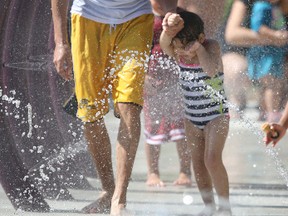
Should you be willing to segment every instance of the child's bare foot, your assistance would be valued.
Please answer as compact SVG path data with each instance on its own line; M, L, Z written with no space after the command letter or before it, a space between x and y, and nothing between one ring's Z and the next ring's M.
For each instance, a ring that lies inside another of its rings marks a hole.
M216 208L213 204L213 206L209 205L211 206L206 206L201 212L196 215L197 216L214 216L215 211L216 213Z
M83 208L81 211L84 213L89 214L95 213L104 214L108 214L110 212L111 204L111 200L112 196L109 196L105 191L96 201Z
M148 174L147 181L146 180L146 185L154 187L164 187L165 185L163 181L162 182L158 174L152 173L150 174Z
M218 209L214 215L212 216L232 216L232 214L231 209Z
M191 176L190 176L186 174L181 172L179 175L178 179L174 181L173 185L177 185L191 187L192 185L192 183Z

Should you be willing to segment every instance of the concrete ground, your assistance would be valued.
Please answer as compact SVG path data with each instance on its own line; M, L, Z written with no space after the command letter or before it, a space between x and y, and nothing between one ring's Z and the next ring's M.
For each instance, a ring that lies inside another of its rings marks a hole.
M229 136L224 151L224 161L229 175L232 210L234 216L267 216L265 215L282 216L288 216L288 173L286 168L288 165L288 159L287 155L288 149L288 135L275 148L267 147L262 142L263 134L260 128L261 122L257 122L257 110L252 106L248 107L244 115L244 120L231 120ZM127 209L131 211L131 215L148 216L178 216L195 215L204 207L200 197L194 179L192 188L176 186L172 184L178 175L179 169L178 157L176 151L176 146L172 143L168 143L162 147L160 162L160 166L161 176L167 185L165 188L152 188L145 185L147 167L144 148L144 140L142 136L133 171L132 180L128 189L128 202ZM75 199L72 201L64 201L46 200L54 210L50 213L36 213L15 211L0 186L0 216L20 215L27 216L45 215L54 216L77 216L83 215L79 210L96 199L100 192L100 182L96 179L89 179L91 183L97 189L88 191L80 190L70 190ZM118 120L113 119L111 113L106 118L112 141L115 141ZM115 154L115 147L112 152Z

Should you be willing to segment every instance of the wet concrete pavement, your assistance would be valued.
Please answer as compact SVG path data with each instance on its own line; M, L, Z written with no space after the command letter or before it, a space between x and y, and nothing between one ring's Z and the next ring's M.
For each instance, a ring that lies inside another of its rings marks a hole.
M246 109L244 120L231 120L229 136L227 140L224 152L224 162L226 166L230 182L231 203L234 216L243 216L288 215L288 175L286 171L286 165L288 168L288 134L275 148L267 147L262 142L263 134L260 129L261 122L257 122L257 110L251 106ZM142 136L133 171L132 178L128 191L128 202L127 209L134 213L131 215L148 216L178 216L195 215L204 207L200 197L194 180L191 188L177 186L173 186L173 182L177 177L179 170L178 156L177 155L175 143L168 143L162 147L160 162L160 170L162 179L166 182L166 187L162 188L152 188L145 185L147 167L144 148L144 140ZM96 179L88 179L96 190L70 190L75 200L71 201L64 201L46 200L54 210L50 213L36 213L15 211L6 196L1 187L0 189L0 216L20 215L35 216L33 215L65 216L70 215L74 216L83 215L79 210L97 198L100 192L100 182ZM115 120L110 112L106 118L112 141L115 141L118 125L118 120ZM113 154L115 154L115 148L113 148Z

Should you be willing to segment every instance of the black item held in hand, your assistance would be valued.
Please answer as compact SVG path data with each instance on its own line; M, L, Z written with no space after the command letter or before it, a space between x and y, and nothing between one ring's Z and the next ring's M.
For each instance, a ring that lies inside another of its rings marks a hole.
M63 105L63 108L65 112L75 117L77 116L78 103L75 93L73 93L69 98Z

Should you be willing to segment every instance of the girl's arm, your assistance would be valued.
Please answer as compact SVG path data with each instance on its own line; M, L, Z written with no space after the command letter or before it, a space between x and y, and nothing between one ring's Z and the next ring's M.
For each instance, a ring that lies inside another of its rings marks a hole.
M288 127L288 102L285 107L285 109L281 118L279 122L279 125L281 125L287 129Z
M258 39L258 37L257 33L247 28L242 26L243 21L244 22L245 18L247 15L247 10L246 6L242 1L236 0L235 0L232 6L230 14L227 23L225 31L225 36L226 42L233 45L246 46L255 45Z
M259 35L268 39L275 42L280 41L284 39L284 41L288 39L288 36L287 31L277 30L271 28L270 25L273 19L273 7L271 4L267 4L267 2L263 2L259 1L254 3L250 20L251 20L250 24L253 31L258 32Z
M288 38L288 32L284 30L274 30L270 28L267 26L264 25L260 27L258 32L260 35L270 39L270 40L279 41L279 44L274 44L277 45L284 45L280 42L283 40L287 40Z
M264 140L267 146L269 144L272 142L273 147L274 146L283 138L286 133L288 126L288 104L287 102L285 109L281 118L279 122L277 123L271 123L270 125L270 129L278 133L279 134L278 138L274 139L271 137L271 133L266 133L266 137L265 135Z
M175 57L174 50L172 43L173 38L177 35L177 34L184 26L184 22L182 18L176 13L172 13L168 12L165 16L162 23L163 29L163 30L160 36L160 46L164 53L172 57Z
M199 63L203 69L208 75L208 76L212 77L220 71L223 71L223 67L221 59L221 54L220 47L219 43L215 40L207 40L202 44L198 41L194 42L191 48L187 49L191 49L191 53L196 52L196 53Z
M164 53L171 57L175 57L174 50L172 45L172 41L173 37L171 35L167 34L167 32L163 30L160 36L160 46Z
M239 0L235 0L232 6L232 7L227 23L225 31L225 39L228 44L230 44L240 46L245 46L249 47L255 45L274 45L279 46L287 44L286 39L281 39L277 40L273 39L270 38L265 35L261 35L254 31L248 28L244 27L242 25L245 19L250 14L247 14L247 10L246 6L243 2Z

